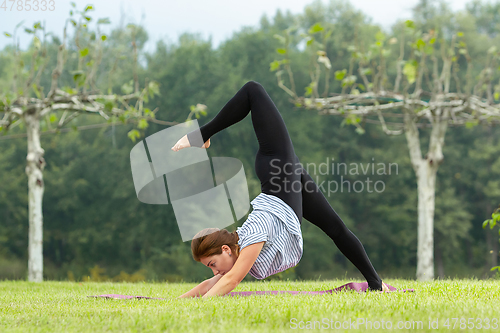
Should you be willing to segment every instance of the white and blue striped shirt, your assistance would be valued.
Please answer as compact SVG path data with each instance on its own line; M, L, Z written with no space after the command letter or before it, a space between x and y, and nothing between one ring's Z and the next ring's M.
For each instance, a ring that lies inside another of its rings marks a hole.
M269 195L261 192L251 203L253 207L253 211L249 214L247 219L242 226L236 229L239 238L238 243L240 247L240 251L247 246L259 242L265 241L263 248L249 272L252 276L258 279L263 279L269 276L283 271L297 265L301 258L303 253L303 240L299 221L293 209L281 199L273 195Z

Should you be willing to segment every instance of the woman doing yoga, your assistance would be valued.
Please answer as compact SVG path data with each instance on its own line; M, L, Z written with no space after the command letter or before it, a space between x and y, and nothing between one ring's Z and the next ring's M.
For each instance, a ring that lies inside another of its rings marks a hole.
M302 217L317 226L329 236L340 250L359 270L368 282L369 290L390 291L382 281L373 267L360 241L346 226L330 205L311 177L301 165L295 152L285 124L277 108L262 85L254 81L249 81L234 95L211 121L184 136L172 148L173 152L188 147L209 148L212 135L244 119L250 111L253 125L259 144L255 162L256 173L261 183L261 193L251 202L253 209L241 227L231 233L224 229L210 228L204 229L194 236L191 246L194 259L213 269L214 277L206 280L178 298L225 295L234 289L248 273L258 279L262 279L285 270L298 264L303 254L303 242L301 230Z

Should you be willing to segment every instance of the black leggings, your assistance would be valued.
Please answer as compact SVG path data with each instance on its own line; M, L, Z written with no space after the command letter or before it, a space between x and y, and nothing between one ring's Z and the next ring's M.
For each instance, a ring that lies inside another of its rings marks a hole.
M255 166L256 173L261 182L261 189L263 193L277 196L291 207L301 222L303 217L321 229L331 238L342 253L356 266L366 279L370 289L382 290L382 282L372 265L361 242L346 226L331 206L312 178L301 165L294 151L292 142L280 113L262 85L254 81L249 81L234 95L211 121L187 135L191 146L200 147L216 133L244 119L251 110L252 123L259 143L259 149L256 155Z

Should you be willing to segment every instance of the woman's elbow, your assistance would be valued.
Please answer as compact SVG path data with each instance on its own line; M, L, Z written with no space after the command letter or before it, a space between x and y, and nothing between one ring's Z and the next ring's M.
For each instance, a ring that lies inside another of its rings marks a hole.
M237 287L240 283L242 281L238 280L233 280L232 283L232 287L233 289Z

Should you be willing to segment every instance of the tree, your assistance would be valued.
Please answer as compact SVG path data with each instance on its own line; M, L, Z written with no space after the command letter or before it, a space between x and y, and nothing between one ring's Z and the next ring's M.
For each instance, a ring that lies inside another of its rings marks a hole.
M471 127L480 124L491 125L500 123L500 85L493 85L500 53L494 45L489 48L484 66L475 82L473 75L473 61L469 53L464 32L457 32L449 36L435 28L424 31L417 29L414 21L408 20L399 29L399 36L389 38L380 30L375 35L375 40L366 51L358 40L356 31L353 43L347 48L351 55L348 69L334 71L334 78L340 85L341 93L329 94L332 65L326 51L326 47L333 30L324 28L319 22L311 26L306 33L300 33L312 58L313 69L309 70L311 81L302 97L297 94L290 59L290 45L297 26L292 26L276 36L282 46L275 51L285 57L270 64L270 71L276 71L278 85L291 97L290 101L298 107L344 117L343 124L355 126L358 133L363 135L365 123L379 124L387 135L405 134L411 162L417 179L418 197L418 239L416 276L418 280L432 280L434 276L434 238L433 233L436 174L444 159L442 150L448 126L462 126ZM393 66L388 61L392 48L397 47L399 37L399 56L395 63L396 71L393 87L389 83L388 68ZM420 133L428 130L428 152L422 155ZM323 93L319 94L319 82L324 76ZM460 66L467 66L465 74L461 75ZM284 81L283 74L288 76L288 87Z
M144 88L140 89L138 67L138 36L145 36L144 30L130 23L127 27L133 51L125 50L126 55L116 54L117 49L109 51L110 56L105 59L114 65L109 72L103 69L103 54L106 50L104 44L108 38L100 32L99 25L111 23L107 18L97 20L97 32L90 31L88 25L92 18L88 15L94 6L88 5L81 12L75 8L70 11L70 16L66 21L63 33L63 40L54 39L58 45L56 58L50 84L41 83L45 69L52 60L46 38L52 33L45 33L45 26L36 21L32 29L25 28L26 32L33 36L32 49L23 54L16 45L16 31L22 23L18 24L12 34L5 32L5 36L14 38L13 54L14 72L10 88L0 95L0 112L4 114L0 121L0 130L8 131L18 126L26 128L28 144L27 162L25 170L28 177L29 215L29 240L28 281L43 282L43 258L42 237L43 226L42 203L44 191L43 171L45 166L44 151L40 144L40 131L44 129L57 133L74 119L83 114L97 115L107 120L107 124L113 124L118 120L124 123L135 123L137 128L128 132L128 137L134 142L148 126L148 121L166 125L173 125L178 123L157 120L155 116L158 109L151 110L144 106L149 99L159 94L159 84L146 78ZM121 86L122 94L112 93L111 78L118 65L119 60L128 56L133 58L133 79ZM60 79L64 72L64 68L68 58L75 68L68 71L72 76L74 87L65 86L60 88ZM75 28L74 47L68 47L66 43L68 22ZM193 115L204 114L204 105L199 104L191 110L188 119ZM23 57L31 52L31 66L26 72ZM102 81L108 84L107 93L102 93L100 87ZM43 36L43 44L37 34L41 32ZM76 63L71 61L71 55L76 56ZM58 118L56 113L61 111L62 115ZM45 96L44 88L48 88L48 92Z
M499 207L491 214L492 218L490 219L485 220L482 225L483 228L486 228L489 224L490 228L491 229L492 229L498 224L500 224L500 204ZM500 266L495 266L491 268L491 271L498 270L500 273ZM497 254L498 253L493 254L496 256ZM499 233L500 235L500 230Z

